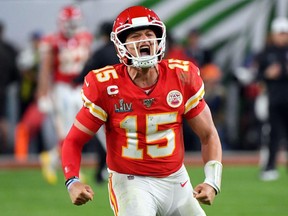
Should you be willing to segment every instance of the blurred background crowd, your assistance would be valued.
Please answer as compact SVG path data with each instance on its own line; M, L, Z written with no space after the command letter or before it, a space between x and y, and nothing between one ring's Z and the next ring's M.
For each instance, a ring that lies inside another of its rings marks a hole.
M287 142L285 136L288 132L287 118L288 102L288 0L222 0L217 1L199 0L160 1L138 0L127 0L123 1L111 0L87 0L71 1L67 0L49 1L0 1L0 156L12 154L19 160L24 160L27 154L38 153L53 147L57 141L55 134L59 133L55 127L55 121L47 116L50 104L45 100L41 100L39 90L48 80L39 79L40 68L44 66L41 55L41 44L49 33L60 31L59 12L63 6L74 3L81 9L83 16L83 26L94 37L90 47L89 56L85 56L85 62L71 82L73 86L82 85L85 73L90 70L119 62L109 38L112 26L111 22L121 10L130 5L142 5L152 8L167 26L167 48L165 58L172 58L193 61L200 69L202 78L205 84L205 98L211 109L215 123L221 138L224 151L258 151L264 147L273 152L269 167L264 168L274 170L274 162L277 150L283 148ZM184 121L184 140L187 151L199 151L200 145L194 135L186 126ZM92 152L96 150L93 144L86 146L86 152ZM101 154L105 154L105 150L100 150ZM96 141L102 142L99 136ZM273 146L269 145L272 138Z

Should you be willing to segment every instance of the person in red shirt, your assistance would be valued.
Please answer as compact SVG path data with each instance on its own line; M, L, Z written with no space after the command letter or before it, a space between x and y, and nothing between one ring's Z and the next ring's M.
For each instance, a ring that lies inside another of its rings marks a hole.
M82 106L81 93L81 85L74 83L74 79L79 76L83 68L91 53L91 47L93 40L93 36L85 27L83 22L84 20L82 12L76 5L67 5L60 9L57 20L58 28L57 32L44 36L40 44L40 53L41 59L39 76L37 93L38 103L40 111L47 113L48 118L50 118L55 126L58 140L60 146L69 131L75 116ZM43 174L48 183L54 184L57 180L56 172L56 168L59 163L59 144L47 151L43 152L40 156Z
M81 150L86 142L96 133L101 126L105 124L107 151L107 163L109 174L108 184L111 207L115 215L141 215L145 216L166 215L179 215L183 216L200 215L206 215L200 203L211 205L216 194L220 192L222 169L222 152L220 140L212 119L210 111L204 99L204 87L199 70L192 62L172 59L162 60L165 50L165 38L166 32L165 25L153 11L141 6L132 6L121 12L115 20L111 34L111 39L114 43L121 63L90 71L85 78L82 90L83 107L78 113L71 129L64 141L62 149L62 167L66 180L65 184L68 190L72 203L76 205L81 205L93 199L94 192L90 186L79 180L79 173L81 158ZM190 126L199 137L202 145L202 155L204 164L205 180L193 188L188 174L184 165L184 149L182 125L184 117L188 120Z

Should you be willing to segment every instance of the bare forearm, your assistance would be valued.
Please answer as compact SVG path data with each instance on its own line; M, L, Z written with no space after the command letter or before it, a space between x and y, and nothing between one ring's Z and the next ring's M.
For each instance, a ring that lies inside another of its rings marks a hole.
M212 133L206 137L201 139L201 143L202 153L203 162L206 163L211 160L216 160L220 162L222 161L222 149L220 139L216 130L216 128L214 128Z
M48 90L49 90L51 78L52 70L52 53L51 55L48 51L47 53L41 54L43 55L41 58L40 70L38 78L38 86L37 93L38 97L40 97L47 94Z
M206 164L209 160L216 160L220 162L221 162L222 158L222 153L221 142L217 131L214 124L209 107L206 104L206 106L202 112L198 115L192 119L191 118L188 122L193 131L196 133L200 140L201 144L202 154L203 160Z

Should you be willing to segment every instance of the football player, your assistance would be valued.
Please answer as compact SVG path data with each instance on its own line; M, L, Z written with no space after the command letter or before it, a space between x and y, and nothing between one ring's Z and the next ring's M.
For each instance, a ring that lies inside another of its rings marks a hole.
M119 14L115 21L111 35L111 39L114 43L121 63L93 70L86 76L82 89L82 96L84 105L77 115L74 123L64 142L62 150L62 165L70 198L75 205L81 205L93 199L94 192L90 186L85 184L79 180L79 172L82 147L97 131L105 123L106 128L107 158L107 164L110 175L108 183L109 189L110 203L115 215L124 216L130 215L145 216L168 215L179 216L206 215L199 203L211 205L216 194L220 193L222 169L222 152L220 140L214 125L209 108L204 99L204 86L198 69L192 62L173 59L162 60L165 50L165 38L166 34L165 25L153 11L141 6L134 6L126 9ZM191 181L184 165L184 150L182 126L184 117L188 120L189 124L201 140L205 177L204 181L193 188Z
M70 128L75 116L82 106L81 93L81 85L76 85L73 81L81 72L83 67L91 53L91 45L93 41L93 37L91 33L86 30L83 21L83 15L80 9L73 5L69 5L62 8L59 13L57 22L58 26L58 32L45 36L41 42L40 46L41 60L41 66L39 75L38 92L38 103L41 110L51 113L54 124L55 124L60 145L62 143ZM44 177L49 183L54 184L57 179L55 167L57 167L58 155L58 144L56 147L47 152L43 152L40 156Z

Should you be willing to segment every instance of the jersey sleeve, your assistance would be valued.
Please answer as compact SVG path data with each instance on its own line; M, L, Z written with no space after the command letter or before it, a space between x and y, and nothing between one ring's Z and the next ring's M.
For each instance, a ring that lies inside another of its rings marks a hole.
M102 93L101 94L101 89L96 80L96 76L94 72L92 71L85 76L83 85L82 90L82 94L83 106L88 109L90 114L96 118L104 122L108 121L107 120L107 113L105 110L105 105L103 102L103 97L101 97Z
M193 63L189 62L189 67L188 76L186 76L185 81L185 99L186 97L185 104L185 108L184 115L186 119L190 119L198 115L204 108L206 104L204 97L205 92L204 88L204 84L202 79L200 75L200 71L198 67L196 67Z

